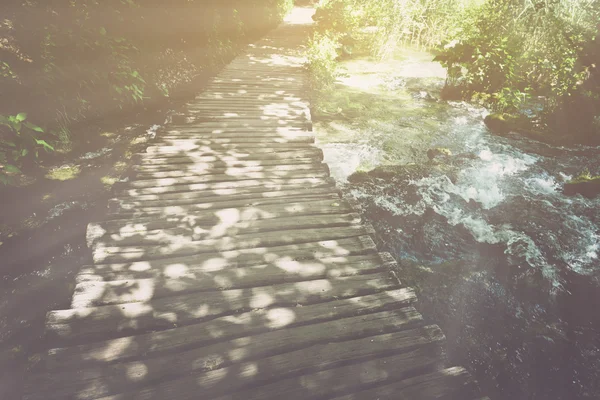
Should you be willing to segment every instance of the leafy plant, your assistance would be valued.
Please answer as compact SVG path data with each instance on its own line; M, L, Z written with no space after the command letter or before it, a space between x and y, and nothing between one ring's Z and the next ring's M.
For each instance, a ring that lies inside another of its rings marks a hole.
M40 127L28 121L26 113L18 113L20 114L7 116L0 115L0 125L5 127L0 133L2 134L0 142L0 181L5 184L9 183L9 173L21 173L21 166L26 159L37 159L41 150L48 152L54 151L54 147L45 140L44 135L44 130Z

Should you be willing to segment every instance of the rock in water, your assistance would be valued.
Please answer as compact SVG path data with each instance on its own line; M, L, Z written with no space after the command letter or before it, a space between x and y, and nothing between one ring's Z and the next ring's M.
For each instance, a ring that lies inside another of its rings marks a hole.
M585 171L577 177L565 183L563 187L563 193L566 195L571 196L576 194L580 194L587 198L593 198L600 195L600 176L591 176L589 172Z
M492 133L504 134L509 132L511 129L511 123L507 119L507 117L503 114L497 114L493 113L488 115L484 118L484 123Z
M445 148L437 147L439 148L433 148L428 150L427 153L428 158L431 160L439 156L446 157L452 156L452 152L449 149Z

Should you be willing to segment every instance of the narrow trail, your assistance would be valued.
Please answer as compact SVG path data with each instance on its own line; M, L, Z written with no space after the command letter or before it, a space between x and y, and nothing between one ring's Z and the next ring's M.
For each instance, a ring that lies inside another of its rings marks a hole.
M371 237L372 228L363 225L351 206L341 199L313 137L304 80L302 49L310 28L311 10L296 8L287 21L230 63L187 108L187 114L176 119L137 160L134 177L119 188L104 219L88 226L87 242L93 253L94 264L83 266L78 275L70 309L53 311L47 314L46 332L53 345L28 379L24 399L130 399L311 399L478 399L478 387L462 367L444 368L444 335L437 326L427 325L414 307L414 291L401 285L392 272L395 261L388 253L379 253Z

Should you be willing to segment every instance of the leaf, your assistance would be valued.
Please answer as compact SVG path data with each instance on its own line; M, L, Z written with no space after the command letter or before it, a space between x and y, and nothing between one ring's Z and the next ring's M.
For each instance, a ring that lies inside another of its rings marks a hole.
M48 151L54 151L54 147L53 147L46 142L45 140L35 139L34 139L37 144L41 145Z
M19 113L15 118L16 121L19 122L25 121L25 120L27 117L27 113Z
M29 122L24 122L23 124L28 128L34 131L41 133L45 132L44 131L42 128L36 125Z
M21 173L21 170L17 167L13 165L7 164L8 165L4 165L4 169L6 172Z

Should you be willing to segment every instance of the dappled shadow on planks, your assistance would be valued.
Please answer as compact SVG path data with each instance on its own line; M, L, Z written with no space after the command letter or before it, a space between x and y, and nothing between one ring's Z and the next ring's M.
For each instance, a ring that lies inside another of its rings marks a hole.
M104 220L89 225L86 239L93 252L93 265L84 266L79 274L70 309L49 312L46 331L55 344L31 377L25 399L271 399L284 397L292 399L476 399L476 387L462 368L440 369L444 336L436 325L426 325L412 304L416 300L413 290L401 287L393 275L394 261L388 253L378 253L370 236L372 228L362 225L350 206L341 199L309 131L310 116L302 91L302 71L298 51L303 25L287 24L231 63L145 153L140 155L131 180L119 189Z

